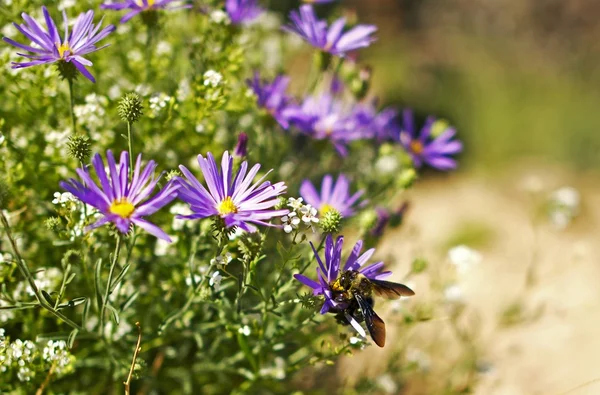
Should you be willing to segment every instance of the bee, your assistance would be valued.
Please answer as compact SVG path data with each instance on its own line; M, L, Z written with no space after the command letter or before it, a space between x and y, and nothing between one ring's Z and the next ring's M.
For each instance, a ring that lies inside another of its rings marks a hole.
M403 296L411 296L415 293L409 288L402 284L387 281L372 279L357 271L353 270L348 270L341 273L338 279L337 279L330 284L334 301L345 307L337 313L336 317L339 322L347 323L346 317L349 316L355 319L359 322L365 321L369 333L374 342L380 347L384 347L386 338L385 322L374 312L372 293L391 299L397 299Z

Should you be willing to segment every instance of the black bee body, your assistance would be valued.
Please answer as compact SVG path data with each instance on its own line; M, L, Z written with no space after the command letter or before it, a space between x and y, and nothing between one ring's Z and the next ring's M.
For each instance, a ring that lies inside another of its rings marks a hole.
M341 272L341 276L329 285L332 292L333 300L341 306L344 306L342 310L337 312L336 317L337 321L344 324L348 324L347 315L360 322L365 321L368 330L372 338L377 345L381 347L385 346L385 322L377 315L373 309L374 302L372 296L373 293L392 299L396 299L402 296L411 296L415 294L411 289L402 284L368 278L360 272L352 270Z

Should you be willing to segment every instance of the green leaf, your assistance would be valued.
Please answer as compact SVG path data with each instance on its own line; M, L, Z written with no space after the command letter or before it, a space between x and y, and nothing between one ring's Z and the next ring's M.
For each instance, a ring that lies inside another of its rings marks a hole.
M237 333L237 340L240 347L244 355L252 367L254 371L258 371L258 368L256 360L254 357L253 353L251 351L246 338L243 334L239 333Z
M76 273L71 273L71 274L67 280L66 279L65 285L66 285L72 282L73 278L74 279L76 275Z
M121 308L121 311L124 311L128 309L135 301L139 295L139 291L136 291L130 296L128 298L123 304Z
M53 306L55 302L50 295L45 290L41 290L42 295L47 302L52 306Z
M97 302L99 309L102 305L103 298L102 294L101 275L102 260L101 258L96 262L95 269L95 274L94 279L95 287L95 291Z
M131 265L130 264L126 264L123 268L121 272L119 274L114 280L110 287L110 291L111 295L114 290L119 284L123 279L125 275L128 271Z
M118 325L120 321L119 316L117 311L114 307L110 305L106 305L106 308L110 310L112 320Z
M74 329L69 335L67 342L67 347L72 350L74 342L79 331L78 329Z
M86 297L86 302L85 300L84 305L82 317L82 327L85 327L85 325L87 321L88 316L90 307L90 299L87 299Z

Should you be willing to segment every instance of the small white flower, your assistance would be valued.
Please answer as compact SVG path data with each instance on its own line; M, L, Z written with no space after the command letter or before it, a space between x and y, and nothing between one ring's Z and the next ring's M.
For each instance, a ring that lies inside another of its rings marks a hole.
M226 252L224 255L220 255L210 260L211 265L226 265L230 263L233 258L231 254L232 253Z
M363 342L363 339L358 337L352 336L349 340L350 344L354 345L359 344Z
M376 379L378 387L382 389L384 393L390 394L394 394L398 393L398 386L391 375L389 374L385 374Z
M196 124L195 131L200 134L204 132L205 130L205 126L201 124L198 124L197 126Z
M460 245L452 248L448 251L448 257L451 263L455 265L459 273L465 273L467 272L482 261L482 257L480 253L464 245Z
M186 276L185 282L187 286L191 286L193 285L192 278L188 276L187 278ZM196 284L200 283L201 279L201 276L194 274L193 277Z
M243 334L245 336L249 336L251 334L251 330L249 326L248 325L244 325L244 326L238 329L238 333Z
M450 302L454 303L458 302L462 302L463 298L463 292L461 288L458 284L454 284L445 288L444 292L444 296L447 301Z
M204 80L204 85L207 86L217 87L222 82L223 78L223 76L219 73L213 70L209 70L205 72L203 76Z
M228 14L222 10L218 9L211 12L210 17L211 21L218 24L229 24L230 20Z
M580 202L580 194L575 188L566 186L568 187L563 187L553 192L551 199L557 203L573 210L577 210L579 206Z
M284 225L284 230L286 233L290 233L295 229L297 228L300 222L300 218L298 217L296 212L293 211L288 214L282 217L281 216L281 220Z
M209 281L209 285L212 287L218 292L220 289L221 282L223 278L220 274L219 271L215 271L212 275Z
M293 209L294 210L300 210L303 206L303 199L302 197L296 198L298 199L290 197L288 200L287 205Z
M0 132L0 145L2 145L5 140L5 136Z
M156 53L158 56L162 56L170 54L172 51L172 47L170 43L166 41L160 41L156 46Z

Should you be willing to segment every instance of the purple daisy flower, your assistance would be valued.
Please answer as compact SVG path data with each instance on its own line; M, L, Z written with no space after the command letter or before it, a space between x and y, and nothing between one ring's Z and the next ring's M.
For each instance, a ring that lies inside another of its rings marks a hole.
M257 0L226 0L225 7L228 15L230 19L233 24L242 24L250 22L256 19L264 10L259 5Z
M61 187L71 193L84 203L93 206L104 216L85 230L87 231L97 228L109 222L113 222L121 233L127 233L132 223L140 227L149 233L159 238L171 242L169 237L162 229L142 218L154 213L176 198L179 186L174 183L170 182L156 194L150 197L160 179L153 176L157 165L152 159L142 170L141 161L141 153L137 158L133 173L132 180L129 180L129 153L124 150L121 154L118 166L112 153L109 149L106 155L108 167L108 176L105 169L104 163L100 155L96 154L92 161L100 186L93 180L87 168L75 170L83 182L73 179L60 182Z
M342 17L333 22L329 28L326 21L317 19L317 17L312 6L307 4L300 7L299 12L294 10L290 14L291 24L283 27L284 30L297 34L311 45L333 55L344 56L346 53L360 48L369 46L375 39L372 34L378 29L372 25L357 25L345 33L342 33L346 23L346 19Z
M365 104L359 105L355 113L356 128L362 129L364 136L376 139L379 143L389 139L393 136L399 133L400 128L397 122L398 116L398 112L392 108L385 108L378 113L377 111L375 101Z
M403 111L403 128L395 134L394 139L400 142L411 156L416 167L421 167L424 163L440 170L454 170L457 166L457 161L450 156L462 152L462 142L453 139L456 134L456 130L452 127L446 128L440 135L432 137L432 129L435 123L435 117L428 117L418 136L414 126L413 112L409 109Z
M186 8L190 8L192 5L182 4L182 0L126 0L121 2L109 2L101 4L99 7L103 9L120 10L126 9L130 11L122 17L120 21L121 23L125 23L135 16L145 11L164 10L172 10Z
M364 131L355 127L354 108L346 105L328 93L324 93L318 96L310 96L306 98L301 106L291 106L284 110L283 114L288 120L302 132L318 140L322 140L326 139L330 140L340 155L345 156L348 154L347 144L354 140L360 139L364 137Z
M64 32L63 40L61 38L57 26L45 6L41 6L47 30L42 27L36 20L25 13L21 14L26 24L12 23L31 43L31 45L22 44L3 36L4 41L31 54L21 53L17 54L31 60L27 62L13 62L11 68L15 69L58 62L72 63L90 81L95 82L94 78L85 66L90 66L94 64L83 56L99 50L109 45L97 47L97 43L116 29L113 25L109 25L100 31L102 19L98 25L93 24L94 14L92 10L83 13L78 16L71 31L69 33L69 23L65 12L63 10Z
M313 244L311 244L318 265L316 270L318 281L313 280L301 274L295 274L294 277L303 284L313 289L313 295L323 295L325 300L320 312L324 314L331 311L337 313L343 310L346 306L341 305L335 301L331 287L333 282L337 280L340 273L342 258L343 236L339 236L334 242L332 235L326 237L324 253L325 257L325 264L321 259ZM354 270L359 272L370 279L382 279L392 274L391 271L381 271L385 263L379 262L363 267L375 252L374 248L368 250L361 254L363 243L360 239L355 245L350 255L347 259L342 271ZM345 316L355 329L364 335L364 331L358 322L349 315Z
M303 181L300 188L300 195L307 203L314 207L318 208L322 216L332 209L336 210L344 217L349 217L353 215L355 206L359 206L362 204L357 204L360 197L364 194L363 189L350 196L350 183L348 179L344 174L340 174L334 185L332 175L327 174L323 177L320 194L317 191L313 184L308 180Z
M247 81L248 84L257 96L258 105L266 109L285 130L290 126L286 116L284 115L284 111L292 100L286 93L290 80L289 76L279 75L270 83L264 80L261 80L259 73L255 72L253 79Z
M208 191L185 166L179 166L186 179L176 177L181 187L178 192L180 199L189 204L193 214L177 216L182 219L196 219L216 216L220 216L224 221L227 227L237 226L248 232L255 232L256 228L252 223L260 225L275 226L265 221L288 214L289 210L271 210L278 202L278 196L284 193L287 188L283 181L272 185L269 181L262 182L268 173L253 184L252 183L260 168L260 164L255 165L248 171L248 163L243 161L232 182L233 159L226 150L222 157L221 172L210 151L205 159L202 155L198 155L198 162L205 179Z

